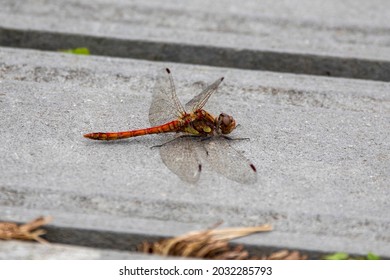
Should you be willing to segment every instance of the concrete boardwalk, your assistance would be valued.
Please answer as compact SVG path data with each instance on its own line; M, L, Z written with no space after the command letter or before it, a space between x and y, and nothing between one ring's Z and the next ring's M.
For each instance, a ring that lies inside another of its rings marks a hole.
M215 67L98 56L78 56L54 52L0 47L0 132L2 139L0 146L0 220L27 221L41 215L54 216L47 238L53 242L97 248L88 250L110 249L111 253L93 253L90 258L133 258L115 250L130 250L143 239L171 236L206 228L223 219L225 226L248 226L270 223L275 227L273 232L244 238L238 241L254 248L287 248L321 252L342 251L355 254L375 253L390 259L390 84L381 75L366 76L365 80L314 76L239 69L248 67ZM235 137L249 137L250 141L239 141L232 144L256 165L258 172L257 184L250 185L239 184L205 168L198 183L194 185L183 182L164 165L157 151L149 148L162 142L161 136L148 136L125 141L102 143L84 139L81 134L93 131L114 131L148 126L148 110L157 73L162 67L171 67L180 99L186 101L195 95L193 84L200 81L211 82L222 76L226 77L223 84L207 105L207 109L216 114L222 111L233 115L240 125L234 133ZM53 18L51 9L37 15L39 8L24 13L21 5L9 5L10 1L1 1L8 10L0 11L0 17L10 19L0 25L0 42L6 46L27 47L19 42L30 42L27 37L20 41L14 40L19 31L29 32L28 23L36 23L32 28L53 32L68 34L58 26L48 24ZM350 52L350 58L365 63L380 61L378 69L386 69L390 52L379 52L382 43L365 48L366 52ZM40 250L17 242L10 245L0 245L0 258L39 258ZM341 56L346 56L341 43L336 51L329 47L324 53L303 49L304 57L326 57L333 52ZM99 31L111 42L119 36L98 28L90 30L88 37ZM211 41L210 48L218 42L220 48L239 47L226 39ZM9 246L36 253L32 256L13 253ZM80 22L80 26L95 26L101 19ZM377 16L374 28L389 28ZM11 20L10 11L27 21ZM75 253L71 249L68 258L87 258ZM179 40L168 27L171 41ZM76 4L68 5L74 15ZM359 77L350 72L340 76ZM45 254L52 259L56 252ZM113 23L113 31L121 24ZM282 53L287 50L275 46ZM131 30L129 37L136 38ZM206 11L199 10L198 17ZM336 61L333 67L342 64Z

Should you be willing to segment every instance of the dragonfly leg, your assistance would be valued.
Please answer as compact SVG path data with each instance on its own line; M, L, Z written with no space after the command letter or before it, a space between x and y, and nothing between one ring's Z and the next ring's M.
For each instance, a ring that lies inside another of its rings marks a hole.
M208 137L204 137L200 140L201 142L209 140L213 137L211 136L206 136Z
M220 137L222 137L227 140L249 140L251 139L246 137L244 138L232 138L228 136L224 135L220 135ZM205 137L201 137L203 138L199 141L206 141L211 139L215 137L212 136L209 136ZM191 136L193 135L188 135ZM200 136L195 136L198 137Z
M224 135L222 135L222 137L228 140L249 140L251 139L247 137L243 138L232 138L228 136Z

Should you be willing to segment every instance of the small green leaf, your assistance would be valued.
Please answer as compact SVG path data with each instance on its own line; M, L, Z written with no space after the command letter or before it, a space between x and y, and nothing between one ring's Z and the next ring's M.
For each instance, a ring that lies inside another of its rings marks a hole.
M74 54L79 55L90 55L90 53L89 49L84 47L79 47L81 48L77 48L71 49L61 50L62 52Z
M341 252L338 252L336 253L324 256L324 259L327 260L347 260L349 257L349 255L345 253Z
M368 253L366 258L368 259L366 260L380 260L380 257L370 252Z

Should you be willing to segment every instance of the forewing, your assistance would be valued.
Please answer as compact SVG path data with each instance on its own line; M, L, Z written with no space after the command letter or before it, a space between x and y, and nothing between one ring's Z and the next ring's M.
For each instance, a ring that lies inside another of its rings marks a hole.
M229 140L222 137L216 137L210 140L204 141L204 147L206 151L204 155L205 159L210 165L213 170L231 180L244 184L254 184L257 180L257 174L255 166L244 156L239 152L232 147L229 142L235 141L233 140Z
M176 119L182 116L185 112L183 107L177 97L175 88L172 76L169 69L165 68L159 74L156 81L153 92L153 97L149 112L149 121L152 126L160 125Z
M214 82L214 83L210 85L204 89L196 96L188 102L185 106L186 110L192 112L193 112L204 107L211 95L217 90L219 85L220 85L224 78L222 77Z
M162 160L166 166L182 180L191 183L196 183L199 179L202 167L201 162L196 151L196 147L197 143L194 139L186 138L179 138L167 143L160 147L160 155Z

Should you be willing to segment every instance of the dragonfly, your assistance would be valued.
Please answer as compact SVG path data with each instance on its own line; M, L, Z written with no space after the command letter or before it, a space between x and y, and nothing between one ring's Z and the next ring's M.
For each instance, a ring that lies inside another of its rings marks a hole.
M206 87L197 95L188 102L184 107L177 97L174 81L170 69L166 67L157 79L149 112L149 121L152 127L118 132L92 132L83 136L93 140L104 140L109 141L147 135L174 132L180 136L161 145L155 146L160 148L161 157L166 166L183 180L195 184L199 179L204 160L217 172L232 180L242 183L250 184L256 182L256 168L248 159L230 145L231 140L237 140L227 136L238 126L233 117L225 113L221 113L216 117L207 111L203 109L212 94L216 92L224 77L219 78L213 83ZM200 141L192 141L194 137Z

